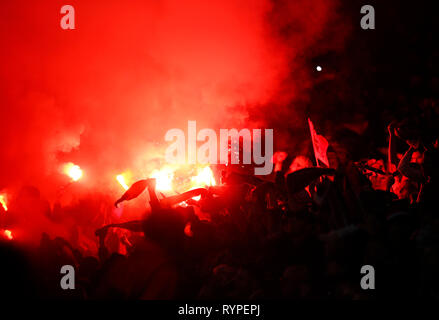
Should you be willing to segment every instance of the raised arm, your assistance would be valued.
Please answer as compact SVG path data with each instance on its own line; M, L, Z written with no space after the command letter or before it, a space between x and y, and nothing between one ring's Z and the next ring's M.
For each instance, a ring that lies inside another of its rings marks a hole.
M423 173L420 166L415 166L415 165L411 163L412 156L415 151L416 151L417 147L416 145L411 145L409 149L404 155L400 161L398 167L398 171L403 175L416 182L421 182L425 181Z

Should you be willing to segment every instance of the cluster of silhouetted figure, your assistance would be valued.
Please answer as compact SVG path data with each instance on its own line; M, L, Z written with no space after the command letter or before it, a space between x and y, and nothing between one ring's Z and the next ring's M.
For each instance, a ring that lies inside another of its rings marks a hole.
M240 166L229 166L223 172L220 184L168 197L157 195L154 178L136 182L115 204L133 199L145 190L149 191L149 212L143 220L108 224L96 230L97 254L91 255L60 237L54 239L43 233L39 246L23 252L14 248L13 241L1 243L1 271L3 294L10 296L35 296L49 298L106 299L328 299L377 299L417 297L439 298L439 217L437 213L438 177L438 136L422 127L422 122L408 119L389 124L389 154L379 159L352 160L347 152L331 141L327 154L331 167L315 166L307 156L290 157L285 151L274 154L275 171L270 178L250 175ZM60 267L71 264L75 269L75 290L63 290L60 286ZM362 290L360 268L365 265L373 266L376 278L374 290ZM398 153L397 143L407 147Z

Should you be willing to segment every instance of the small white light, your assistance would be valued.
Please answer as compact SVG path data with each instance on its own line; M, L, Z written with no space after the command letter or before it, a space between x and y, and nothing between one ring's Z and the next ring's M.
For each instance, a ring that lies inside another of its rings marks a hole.
M321 70L322 72L322 67L321 66L317 66L316 69L316 70L320 72Z

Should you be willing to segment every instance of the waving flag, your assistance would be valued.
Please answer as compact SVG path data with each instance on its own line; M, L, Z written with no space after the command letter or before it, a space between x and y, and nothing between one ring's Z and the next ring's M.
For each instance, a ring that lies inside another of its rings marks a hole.
M329 162L327 156L327 151L329 144L325 137L321 135L317 134L317 133L311 120L308 117L308 120L311 136L314 151L317 163L318 166L320 161L328 167L329 167Z

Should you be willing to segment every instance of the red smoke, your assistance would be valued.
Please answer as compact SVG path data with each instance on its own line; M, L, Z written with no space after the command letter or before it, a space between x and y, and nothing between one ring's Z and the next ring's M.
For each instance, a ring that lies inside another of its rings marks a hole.
M78 164L84 172L83 183L87 188L105 190L112 186L120 192L115 176L127 169L142 169L154 158L163 156L157 149L158 144L163 144L165 131L172 128L185 128L188 120L196 120L199 127L229 128L264 124L264 118L276 120L277 115L290 117L295 112L282 110L285 105L306 94L311 84L304 56L314 50L321 51L328 49L328 41L319 42L336 20L336 1L317 0L281 1L256 0L242 1L163 0L139 1L31 1L16 0L0 2L0 75L1 127L0 188L14 189L26 185L34 185L51 201L55 199L60 187L67 182L59 169L66 161ZM76 30L60 29L60 8L65 4L71 4L76 10ZM340 46L335 41L329 46ZM274 103L279 109L271 109Z

